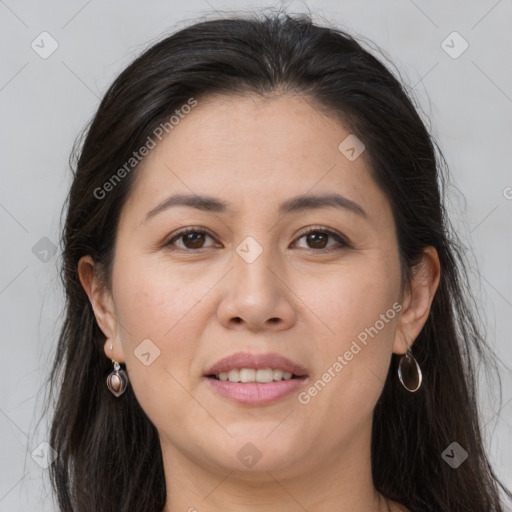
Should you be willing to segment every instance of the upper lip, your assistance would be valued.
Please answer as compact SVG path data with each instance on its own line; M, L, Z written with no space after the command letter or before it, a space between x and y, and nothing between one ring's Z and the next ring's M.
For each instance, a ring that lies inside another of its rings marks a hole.
M275 353L255 354L247 352L238 352L223 358L217 361L205 371L205 375L217 375L222 372L227 372L234 369L250 368L251 369L265 369L263 368L279 369L289 372L299 377L308 375L306 369L289 359L279 354Z

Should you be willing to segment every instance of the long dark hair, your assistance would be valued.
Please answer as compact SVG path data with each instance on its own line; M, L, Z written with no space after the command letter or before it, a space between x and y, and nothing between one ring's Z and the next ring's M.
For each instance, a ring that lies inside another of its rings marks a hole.
M489 366L496 358L487 343L470 291L465 249L450 224L444 203L447 166L442 153L421 119L411 93L364 44L342 30L314 23L310 14L261 13L204 20L184 28L152 45L119 75L105 95L83 139L75 145L74 178L65 207L66 218L61 241L63 261L61 275L66 295L66 311L49 380L51 390L58 389L49 442L59 455L49 469L61 511L161 512L166 500L165 475L157 430L142 410L130 386L122 397L115 399L104 383L113 366L102 350L106 338L96 323L93 310L78 278L77 265L82 256L90 254L103 271L105 282L110 287L114 244L120 212L136 177L137 165L102 197L98 192L173 113L192 98L199 102L212 93L265 95L277 90L308 96L364 142L373 177L390 202L397 231L404 287L410 284L411 272L426 246L436 247L442 268L440 282L427 322L414 344L414 353L423 373L423 385L417 393L407 393L396 379L397 356L393 354L390 370L374 414L372 441L372 470L375 488L383 495L408 507L412 511L486 512L503 510L499 487L512 496L495 475L486 456L477 406L476 356ZM456 470L443 459L442 452L455 440L469 455Z

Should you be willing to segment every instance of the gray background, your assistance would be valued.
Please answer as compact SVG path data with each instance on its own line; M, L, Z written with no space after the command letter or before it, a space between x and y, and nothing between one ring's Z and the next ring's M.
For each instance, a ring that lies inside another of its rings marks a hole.
M47 423L36 424L44 395L42 390L62 317L62 294L58 279L58 258L50 249L58 243L61 207L71 181L67 161L74 139L97 108L100 97L119 72L152 41L198 17L213 13L279 4L213 0L165 1L32 1L0 0L2 64L0 70L1 168L0 215L3 250L0 280L2 367L0 374L0 511L54 511L44 464L52 452L36 448L47 439ZM502 406L493 394L495 384L482 380L482 421L490 458L499 476L512 488L512 393L511 362L512 275L510 257L512 246L512 122L512 1L501 0L454 2L409 0L379 1L333 1L287 2L288 12L312 11L323 18L371 40L386 52L416 96L451 168L449 211L462 239L472 250L472 276L475 297L486 323L489 342L498 355L503 386ZM51 39L39 35L46 30L59 46L47 59L39 55L51 49ZM464 41L449 35L456 30L470 46L456 58Z

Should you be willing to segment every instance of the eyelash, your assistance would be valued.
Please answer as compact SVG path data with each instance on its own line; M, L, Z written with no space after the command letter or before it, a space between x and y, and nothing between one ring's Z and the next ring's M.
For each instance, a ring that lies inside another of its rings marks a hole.
M318 226L313 226L298 236L296 240L298 240L312 233L320 233L330 235L341 246L320 249L308 248L304 249L315 252L326 253L341 250L345 248L351 247L345 238L337 232L330 229ZM209 248L187 249L189 248L171 247L174 241L190 233L198 233L207 235L213 239L215 238L203 229L194 226L185 228L174 235L168 242L164 243L165 249L194 253Z

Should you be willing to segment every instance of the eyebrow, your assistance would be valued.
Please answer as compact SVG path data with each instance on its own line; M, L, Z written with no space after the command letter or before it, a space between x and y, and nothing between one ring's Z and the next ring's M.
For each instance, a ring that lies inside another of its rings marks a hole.
M362 217L367 218L368 216L364 209L357 203L343 196L333 193L325 193L327 194L307 195L297 196L287 200L279 206L279 214L282 215L323 208L330 208L343 209L357 214ZM183 206L195 208L201 211L228 214L232 215L234 211L227 202L211 196L191 194L176 194L169 197L157 205L148 212L143 222L172 207Z

